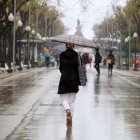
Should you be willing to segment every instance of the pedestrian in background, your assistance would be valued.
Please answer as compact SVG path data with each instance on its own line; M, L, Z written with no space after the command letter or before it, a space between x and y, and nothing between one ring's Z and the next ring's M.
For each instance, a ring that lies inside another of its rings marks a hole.
M108 74L111 74L112 75L113 66L115 63L115 57L113 53L113 51L110 51L107 57L108 70Z
M72 119L74 111L74 107L76 96L76 94L79 90L80 80L79 82L78 65L78 54L77 52L73 50L74 46L74 44L72 44L66 43L66 50L60 54L60 64L59 69L61 73L60 82L59 80L58 94L60 94L60 97L62 101L62 105L63 105L66 112L67 124L67 126L72 126Z
M45 58L46 67L49 67L50 61L50 55L46 55Z
M92 54L89 53L88 55L90 68L91 68L92 64Z
M102 56L101 56L98 48L94 49L96 50L95 59L95 65L94 66L97 72L97 76L100 76L100 64L102 60Z
M89 58L88 53L83 53L82 58L82 62L84 65L87 70L87 64L89 64Z

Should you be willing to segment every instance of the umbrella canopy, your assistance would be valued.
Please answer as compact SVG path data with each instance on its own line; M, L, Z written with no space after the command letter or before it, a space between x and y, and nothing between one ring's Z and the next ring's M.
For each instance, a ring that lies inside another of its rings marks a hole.
M118 51L118 48L115 46L111 46L113 47L108 47L103 50L107 51Z
M66 48L64 44L62 45L63 44L59 45L58 45L54 47L54 50L59 53L60 53L66 50Z
M74 49L78 52L85 53L93 53L93 48L90 48L81 47Z
M55 42L68 43L72 43L79 46L86 47L95 48L95 45L92 40L88 39L85 38L77 35L59 35L57 36L49 38L51 39L51 41Z

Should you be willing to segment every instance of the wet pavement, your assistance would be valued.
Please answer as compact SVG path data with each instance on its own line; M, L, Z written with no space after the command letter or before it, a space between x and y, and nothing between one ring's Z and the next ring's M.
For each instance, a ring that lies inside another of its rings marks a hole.
M54 80L58 77L59 73L56 73L55 69L49 68L51 69L42 68L38 68L40 69L35 69L16 74L4 76L5 78L0 80L0 139L2 139L2 140L8 135L20 124L23 119L44 96L49 89L53 86Z
M5 79L0 82L0 140L69 140L113 140L139 140L140 138L140 79L139 75L130 74L126 74L125 71L114 71L112 76L107 74L107 69L101 69L101 76L97 78L95 69L88 69L87 73L88 77L88 83L86 87L81 87L77 95L76 102L75 114L73 120L73 126L67 128L65 124L66 120L64 111L62 106L60 102L59 95L56 94L57 92L59 77L60 75L58 69L51 69L47 71L43 68L41 69L32 71L27 74L24 73L19 76L15 76L10 78Z

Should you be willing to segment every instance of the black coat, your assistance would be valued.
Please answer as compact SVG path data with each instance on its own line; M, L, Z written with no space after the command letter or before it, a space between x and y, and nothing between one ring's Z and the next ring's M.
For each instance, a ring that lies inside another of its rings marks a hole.
M101 63L101 56L98 50L95 55L95 64L97 64Z
M78 53L71 49L67 49L67 50L61 53L60 56L60 65L59 69L61 73L60 82L59 80L58 94L60 94L73 93L71 92L77 93L79 90L78 86L80 85L79 77L78 72Z

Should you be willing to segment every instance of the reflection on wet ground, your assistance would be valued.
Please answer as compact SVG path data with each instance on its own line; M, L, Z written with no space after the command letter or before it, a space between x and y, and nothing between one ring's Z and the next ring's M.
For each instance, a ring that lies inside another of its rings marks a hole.
M41 103L25 117L21 124L17 128L6 140L139 140L140 138L140 87L136 86L116 75L108 76L106 71L102 70L101 76L96 78L94 70L88 70L88 83L86 87L80 87L80 91L77 95L75 113L73 120L73 124L72 128L66 128L66 122L65 113L61 104L59 97L57 94L58 78L55 82L53 87L43 99ZM32 79L31 85L33 85L34 80ZM135 81L132 77L132 82ZM16 84L18 85L18 81ZM41 75L38 76L42 77Z
M132 80L131 81L140 85L140 77L134 77L130 76L132 77L126 77L128 80Z
M6 79L2 79L0 82L0 106L4 106L4 105L6 106L12 104L14 104L19 99L25 95L31 93L29 92L33 92L33 89L31 88L34 88L34 90L39 86L38 82L47 74L49 73L49 71L45 71L37 70L38 71L34 71L27 73L20 74L20 76L14 76L10 77L10 80Z
M69 125L66 129L66 140L72 140L72 127L70 126Z

